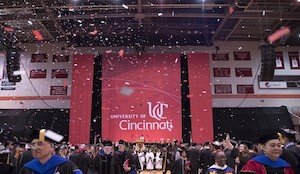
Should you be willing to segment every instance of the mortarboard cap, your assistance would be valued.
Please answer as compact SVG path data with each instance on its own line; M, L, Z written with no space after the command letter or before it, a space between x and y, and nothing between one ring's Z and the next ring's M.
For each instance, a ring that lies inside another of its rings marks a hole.
M218 146L218 147L222 145L219 141L216 141L212 142L212 145L217 146Z
M41 129L39 130L34 130L32 134L32 139L39 139L39 141L47 141L55 143L55 142L58 143L62 141L64 137L64 136L61 135L51 130Z
M263 144L264 144L268 141L273 139L277 139L281 141L281 134L276 132L277 133L271 133L262 135L259 139L258 143Z
M295 131L290 129L280 128L280 132L282 135L282 136L287 138L291 140L295 140L295 135L298 133Z
M113 146L112 141L104 141L103 144L103 146Z
M119 144L127 145L125 144L127 143L123 140L119 140Z
M237 143L239 144L243 144L247 146L249 150L251 148L253 143L249 141L243 140L241 140Z

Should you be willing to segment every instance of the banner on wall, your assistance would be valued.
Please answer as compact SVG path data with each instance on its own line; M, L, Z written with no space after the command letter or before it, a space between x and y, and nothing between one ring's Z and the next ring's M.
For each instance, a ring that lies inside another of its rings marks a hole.
M180 54L146 54L144 55L127 55L123 57L115 55L104 55L102 61L103 70L102 95L102 138L116 141L120 139L132 142L144 135L145 141L163 141L175 139L181 140L182 129L181 122L181 98L180 75L180 65L179 60Z

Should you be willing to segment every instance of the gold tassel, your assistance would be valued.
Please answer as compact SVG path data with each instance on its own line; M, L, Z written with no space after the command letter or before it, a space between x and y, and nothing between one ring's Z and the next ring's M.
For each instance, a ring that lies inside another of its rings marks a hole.
M39 140L41 141L45 141L45 134L46 130L45 129L41 129L39 132Z
M283 144L284 144L283 137L281 133L277 133L278 135L278 140Z

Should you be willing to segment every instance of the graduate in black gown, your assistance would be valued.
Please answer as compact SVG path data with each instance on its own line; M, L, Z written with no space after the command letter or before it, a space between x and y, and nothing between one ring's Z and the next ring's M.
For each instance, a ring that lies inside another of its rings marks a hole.
M94 169L96 170L97 174L111 174L112 163L113 151L113 145L111 141L106 141L104 142L103 143L103 148L96 156L94 160Z
M132 158L130 153L126 151L126 143L124 140L120 140L118 145L118 149L114 154L112 160L112 165L111 174L130 174L132 167L131 168L132 163L130 159Z
M281 129L281 133L283 136L284 149L281 157L292 166L293 169L296 174L300 174L300 148L297 147L294 141L295 141L295 134L297 134L297 132L293 130L289 129Z
M192 174L192 165L190 161L188 161L187 156L187 150L185 149L179 149L180 154L180 158L176 160L172 167L171 172L173 174Z
M196 148L197 143L196 145L196 143L192 143L191 146L188 151L188 159L190 160L194 170L193 170L192 174L198 174L198 170L200 167L199 162L200 154L200 150Z

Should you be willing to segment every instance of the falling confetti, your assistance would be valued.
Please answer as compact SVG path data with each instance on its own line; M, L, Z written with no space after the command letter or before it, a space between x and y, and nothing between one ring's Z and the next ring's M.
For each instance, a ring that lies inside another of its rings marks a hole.
M268 40L271 44L272 43L285 36L289 34L290 34L291 31L290 31L289 27L286 27L282 28L278 30L272 34L268 36Z
M4 30L8 32L10 32L14 31L14 29L10 27L4 27Z
M122 49L118 52L120 57L123 57L124 55L124 50Z
M32 30L32 32L37 40L40 41L44 40L44 39L39 30Z
M99 32L97 30L95 30L89 33L92 35L95 35Z
M231 15L234 11L234 9L231 5L229 8L229 12Z
M185 97L189 98L193 97L193 94L189 94Z
M64 82L63 85L64 87L68 87L68 82Z
M105 53L108 53L106 54L111 53L112 53L112 50L106 50Z
M128 6L124 4L122 4L122 7L126 9L128 9Z

